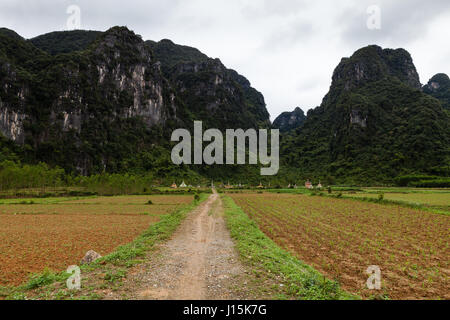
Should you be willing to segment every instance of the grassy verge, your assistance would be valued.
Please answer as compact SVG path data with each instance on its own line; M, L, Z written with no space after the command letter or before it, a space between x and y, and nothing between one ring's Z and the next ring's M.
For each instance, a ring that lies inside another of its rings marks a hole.
M399 206L412 209L416 209L426 211L433 213L445 215L450 215L450 211L440 210L432 206L429 206L422 204L413 203L405 201L397 200L382 199L367 197L354 197L347 195L340 195L320 193L311 193L312 196L324 196L342 199L347 199L355 201L375 203L383 205Z
M102 296L94 292L97 288L104 289L113 289L120 285L122 279L126 277L127 270L133 266L142 262L142 260L148 252L154 249L156 245L170 238L170 237L190 211L207 199L209 195L201 193L199 200L194 201L190 204L185 206L170 214L161 216L160 221L152 225L132 242L128 244L118 247L114 252L99 259L92 264L81 266L82 286L82 290L78 291L74 290L68 290L66 286L66 281L71 275L64 271L57 273L49 270L45 270L41 273L32 275L26 283L16 287L0 287L0 298L11 300L40 299L101 299ZM102 283L89 281L90 274L101 275Z
M236 246L244 263L250 266L256 272L262 276L261 282L266 278L277 278L281 282L282 292L277 298L290 299L327 300L356 299L360 298L343 291L337 282L329 280L313 268L305 264L285 250L278 246L258 228L257 224L249 218L235 202L229 196L223 196L226 222L232 237L236 241Z
M356 201L375 203L385 205L399 206L426 211L438 214L450 215L450 212L441 206L435 205L430 205L399 200L382 199L370 197L361 197L351 196L351 194L341 192L344 188L340 188L333 187L333 193L329 194L325 189L321 191L313 191L301 188L297 189L278 190L274 189L270 189L264 190L264 192L277 193L301 194L313 196L323 196L344 199L348 199ZM436 191L424 190L416 190L405 192L405 189L402 189L402 193L430 193ZM376 191L365 191L369 194L384 194L384 192ZM401 189L385 189L388 192L396 192ZM442 193L447 193L449 190L443 190ZM359 191L363 190L352 189ZM348 191L348 187L347 189L344 191Z

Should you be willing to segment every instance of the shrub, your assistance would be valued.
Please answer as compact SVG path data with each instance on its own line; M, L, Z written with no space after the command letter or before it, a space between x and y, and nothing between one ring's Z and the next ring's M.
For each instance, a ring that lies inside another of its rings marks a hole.
M433 176L423 175L416 175L412 174L410 175L406 175L395 178L395 183L399 186L405 187L408 186L412 186L414 183L425 180L432 180L438 177Z
M450 187L450 178L439 178L441 179L427 180L422 180L412 183L411 182L411 186L425 188L445 188Z

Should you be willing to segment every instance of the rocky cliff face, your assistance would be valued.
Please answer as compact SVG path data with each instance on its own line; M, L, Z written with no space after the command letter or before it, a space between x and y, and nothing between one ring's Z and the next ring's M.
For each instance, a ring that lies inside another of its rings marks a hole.
M97 82L91 84L100 88L103 96L109 97L116 106L113 110L112 115L127 118L141 117L148 126L163 124L170 114L174 114L176 108L174 104L175 96L162 74L158 63L152 59L151 51L140 38L124 28L117 28L109 31L97 41L92 53L92 60L96 63L90 73Z
M205 121L206 126L220 129L233 128L254 128L270 126L269 115L266 109L264 99L261 93L254 89L246 78L240 75L235 71L226 68L219 59L213 59L208 57L195 48L175 44L169 40L163 40L157 43L149 41L146 43L155 51L155 56L161 63L164 74L176 90L185 112L179 116L187 120L193 112L198 119Z
M2 95L0 95L0 132L8 138L18 143L23 144L25 137L23 123L26 117L25 112L25 108L27 104L27 100L29 89L26 83L21 82L17 74L17 70L9 63L0 61L0 82Z
M303 124L306 119L306 117L303 111L303 110L298 107L293 111L291 112L285 112L276 118L272 125L272 128L281 130L279 131L285 133L294 129L301 128Z
M367 101L358 96L350 94L363 88L374 87L378 84L391 82L392 86L397 87L399 83L412 89L421 89L421 85L417 71L413 63L411 55L405 49L384 49L375 45L371 45L358 50L349 58L343 58L332 74L332 82L329 93L325 96L322 107L331 106L336 106L337 99L341 97L351 97L356 101L348 105L352 107L346 112L347 123L361 127L365 129L370 121L369 116L369 108Z
M51 103L51 119L54 124L59 122L62 131L76 130L79 134L90 118L95 118L101 114L104 120L113 121L117 118L139 118L149 126L163 124L169 113L175 113L174 97L173 93L169 93L168 85L162 76L158 65L152 61L151 53L141 39L126 29L116 28L109 31L99 39L87 54L83 62L65 65L58 72L63 82L55 85L57 88L54 99Z
M117 150L119 140L125 140L126 131L122 131L134 121L144 130L157 126L165 126L166 120L176 115L175 94L162 74L158 63L153 60L151 51L141 38L125 28L115 27L102 34L87 49L53 56L36 48L31 43L20 38L11 38L10 34L2 34L3 39L2 56L0 60L2 92L0 90L0 131L7 137L21 144L27 144L44 158L47 153L58 154L60 158L40 159L59 164L66 161L73 164L76 169L85 174L112 165L112 159ZM20 52L26 58L13 60L8 48L20 45L19 50L33 48L34 54L28 57L26 52ZM139 145L149 143L145 137L135 136L133 150ZM97 152L92 151L98 146Z
M191 126L194 120L204 120L208 126L222 128L252 127L269 124L269 118L262 95L250 86L247 80L235 72L226 68L218 59L210 59L194 48L178 46L167 40L156 43L143 41L141 37L124 27L115 27L103 33L81 31L52 33L29 40L25 40L11 30L0 29L0 133L24 147L33 161L44 161L86 174L102 171L118 171L128 157L151 150L155 145L167 143L173 128Z
M30 102L30 92L32 77L22 66L33 55L39 55L40 51L36 48L26 43L24 39L12 31L4 28L0 28L0 132L6 137L18 143L23 143L25 139L24 121L26 117L27 107Z

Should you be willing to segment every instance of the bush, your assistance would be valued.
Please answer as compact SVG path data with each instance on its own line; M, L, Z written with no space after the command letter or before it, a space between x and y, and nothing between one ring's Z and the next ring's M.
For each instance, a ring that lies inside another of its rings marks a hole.
M402 187L411 186L413 183L418 182L422 180L431 180L436 178L438 178L434 176L422 175L417 175L411 174L413 175L408 175L400 176L394 179L394 180L397 185Z
M445 188L450 187L450 178L440 178L442 179L426 180L422 180L412 183L411 182L411 186L423 188Z

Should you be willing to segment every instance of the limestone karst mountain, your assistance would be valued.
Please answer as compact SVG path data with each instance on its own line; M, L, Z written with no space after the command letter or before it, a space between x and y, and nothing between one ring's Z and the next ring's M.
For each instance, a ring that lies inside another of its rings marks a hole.
M343 58L333 73L331 88L320 106L308 112L307 118L301 129L285 136L282 143L282 153L285 166L298 167L305 176L317 175L329 177L329 180L348 181L379 181L388 180L399 175L411 173L423 173L441 175L449 175L450 152L450 119L440 102L422 91L418 75L409 53L402 49L383 49L377 46L368 46L357 51L349 58Z
M195 49L176 45L166 40L159 43L144 42L141 37L124 27L114 27L105 32L84 31L56 32L26 40L7 28L0 31L0 131L7 138L24 147L26 156L30 161L43 161L85 174L107 171L112 172L124 169L124 161L143 151L165 155L165 165L169 161L167 145L173 128L191 126L194 120L202 120L211 127L227 128L268 127L270 123L263 96L250 86L249 82L235 71L227 69L218 59L210 59ZM194 50L201 59L194 59L190 53ZM179 50L183 60L176 58Z
M224 66L220 60L210 58L195 48L176 44L169 40L146 41L125 27L114 27L105 32L87 31L55 32L27 40L9 29L0 29L0 161L6 159L28 163L45 162L51 166L59 165L69 172L87 174L106 172L151 171L158 175L168 175L178 169L170 160L170 135L174 128L190 128L195 120L203 120L206 127L223 129L230 128L280 128L282 132L280 175L293 182L292 177L303 178L314 176L330 180L346 182L362 181L367 183L389 181L400 175L414 173L448 176L450 159L450 124L448 109L449 78L443 74L436 75L423 88L410 54L404 49L383 49L377 46L369 46L356 51L351 57L342 59L332 75L332 84L321 105L304 115L301 109L284 113L271 125L263 95L251 86L247 79ZM219 166L212 168L192 168L199 173L212 178L239 175L256 175L257 169Z

